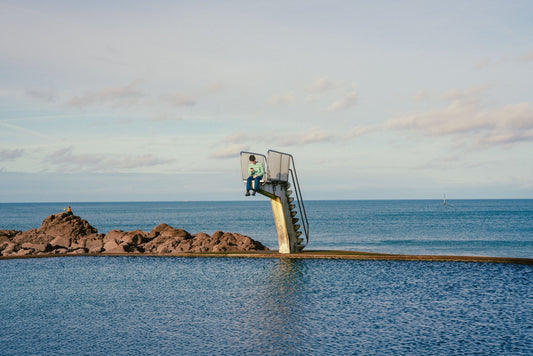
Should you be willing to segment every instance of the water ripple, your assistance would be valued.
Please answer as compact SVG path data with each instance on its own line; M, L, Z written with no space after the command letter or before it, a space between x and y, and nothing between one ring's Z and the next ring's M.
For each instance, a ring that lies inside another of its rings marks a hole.
M0 260L2 303L0 307L0 355L38 354L165 354L188 355L198 354L221 355L262 354L285 355L358 354L471 354L530 355L533 348L533 267L524 265L478 263L273 259L111 257L70 257L48 259Z

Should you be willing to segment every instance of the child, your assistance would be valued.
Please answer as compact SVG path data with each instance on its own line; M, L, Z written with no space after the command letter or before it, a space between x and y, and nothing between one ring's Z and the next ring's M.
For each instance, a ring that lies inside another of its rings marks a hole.
M255 155L250 155L249 158L250 163L249 165L250 175L247 179L246 192L245 196L250 196L251 182L254 181L254 186L252 194L254 196L259 188L260 181L263 177L264 173L264 168L262 163L256 161Z

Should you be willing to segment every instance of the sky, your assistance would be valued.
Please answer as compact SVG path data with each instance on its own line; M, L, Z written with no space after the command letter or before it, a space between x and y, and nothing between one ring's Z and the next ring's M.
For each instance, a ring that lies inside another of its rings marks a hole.
M0 9L0 202L245 200L238 153L246 151L264 154L270 149L293 154L304 199L443 199L533 198L533 2L521 0L443 1L230 1L45 1L1 0Z

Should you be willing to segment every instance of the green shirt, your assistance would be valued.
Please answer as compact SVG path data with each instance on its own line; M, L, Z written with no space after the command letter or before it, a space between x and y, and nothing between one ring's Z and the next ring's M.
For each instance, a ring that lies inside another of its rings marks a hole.
M264 175L264 168L262 163L258 162L254 163L256 164L251 163L249 164L249 168L250 176L259 176Z

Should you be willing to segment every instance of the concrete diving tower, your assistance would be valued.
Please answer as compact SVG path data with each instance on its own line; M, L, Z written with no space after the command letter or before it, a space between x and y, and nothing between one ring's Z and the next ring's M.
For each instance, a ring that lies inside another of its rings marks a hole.
M248 152L240 152L241 166L241 174L243 182L246 182L249 175L249 156L254 155L257 161L262 163L265 169L265 173L257 192L269 198L271 202L274 220L276 227L278 237L279 253L294 253L301 252L307 244L309 240L309 225L302 197L299 183L292 155L272 150L268 150L267 156L258 153ZM302 230L305 237L305 244L303 243ZM290 190L291 186L294 191Z

